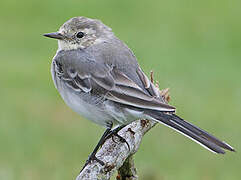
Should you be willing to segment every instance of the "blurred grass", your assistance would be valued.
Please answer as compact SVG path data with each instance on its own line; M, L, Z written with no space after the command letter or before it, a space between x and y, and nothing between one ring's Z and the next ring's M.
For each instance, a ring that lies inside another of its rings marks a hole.
M74 16L84 16L101 19L104 23L110 26L119 38L126 42L135 53L139 60L140 64L147 73L152 69L155 73L155 78L159 80L161 87L170 87L172 98L171 104L176 105L180 115L232 144L238 151L241 147L240 142L241 120L240 121L241 93L241 42L240 1L236 0L224 1L211 0L195 1L185 0L164 1L124 0L120 1L106 0L82 0L56 1L5 0L1 2L0 13L0 62L0 84L0 180L74 179L85 160L93 148L104 129L82 119L65 105L54 88L50 74L50 64L57 47L56 41L45 39L42 34L48 32L56 31L62 23ZM212 154L184 137L163 126L158 126L146 135L139 151L135 157L140 179L151 180L194 180L213 180L240 179L241 158L239 153L229 153L225 156Z

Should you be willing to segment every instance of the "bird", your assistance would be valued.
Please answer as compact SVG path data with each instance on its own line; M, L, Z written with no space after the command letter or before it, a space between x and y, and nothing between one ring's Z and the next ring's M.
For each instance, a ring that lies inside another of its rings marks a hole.
M161 96L158 89L149 79L145 74L139 65L136 57L130 48L113 33L112 29L99 20L80 16L71 18L62 25L57 32L44 34L44 36L58 40L58 48L51 65L51 72L53 81L56 88L64 101L71 109L79 114L83 117L92 121L106 128L106 129L100 140L86 162L86 164L95 160L103 165L103 162L99 160L95 156L99 148L112 133L118 136L117 131L134 121L140 119L145 119L152 120L165 125L188 137L212 152L219 154L224 154L225 150L236 151L230 145L207 132L183 119L176 114L176 108L168 104L163 96Z

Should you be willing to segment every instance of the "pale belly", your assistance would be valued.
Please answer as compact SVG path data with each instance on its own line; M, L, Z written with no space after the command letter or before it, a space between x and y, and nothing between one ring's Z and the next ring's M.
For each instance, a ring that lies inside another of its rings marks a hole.
M97 104L93 103L93 100L88 94L82 95L79 94L74 92L69 88L62 84L62 89L60 86L58 89L60 93L61 96L67 105L73 110L79 114L83 117L92 121L94 121L93 122L106 127L107 126L112 122L113 123L115 123L114 120L105 109L103 105L105 104Z

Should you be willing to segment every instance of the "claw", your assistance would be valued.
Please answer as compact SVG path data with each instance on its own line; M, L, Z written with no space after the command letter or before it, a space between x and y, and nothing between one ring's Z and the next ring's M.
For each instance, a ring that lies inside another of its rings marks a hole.
M120 142L125 143L127 144L128 148L129 152L130 151L130 147L128 143L124 138L117 134L114 135L117 136L120 140Z
M117 143L114 138L114 136L111 136L113 142Z
M111 123L111 126L107 128L101 138L91 154L88 158L85 164L81 170L80 173L81 173L86 166L90 163L95 160L96 161L103 166L105 165L105 163L97 158L96 155L96 154L98 150L103 144L105 142L106 138L111 131L112 125Z
M95 155L96 154L91 154L86 161L85 165L83 167L80 172L81 173L86 166L93 161L96 161L103 166L105 165L105 163L97 158Z
M119 138L120 142L128 144L127 145L130 152L130 147L127 141L122 137L117 133L121 130L121 129L125 127L125 125L122 126L118 127L110 132L106 138L105 140L109 139L111 137L113 141L113 142L118 143L114 140L113 136L115 136Z
M97 158L95 155L92 160L92 161L95 160L96 161L103 166L105 165L105 163Z

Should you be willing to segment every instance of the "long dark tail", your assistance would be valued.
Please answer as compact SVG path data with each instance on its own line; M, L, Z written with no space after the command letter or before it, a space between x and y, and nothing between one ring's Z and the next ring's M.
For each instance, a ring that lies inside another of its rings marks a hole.
M184 120L178 116L174 114L168 114L163 112L155 111L147 111L146 114L147 114L156 120L157 122L162 123L167 126L175 130L188 137L212 152L224 154L226 152L222 149L224 149L232 151L236 151L232 147L223 141L221 141L207 132L199 128Z

